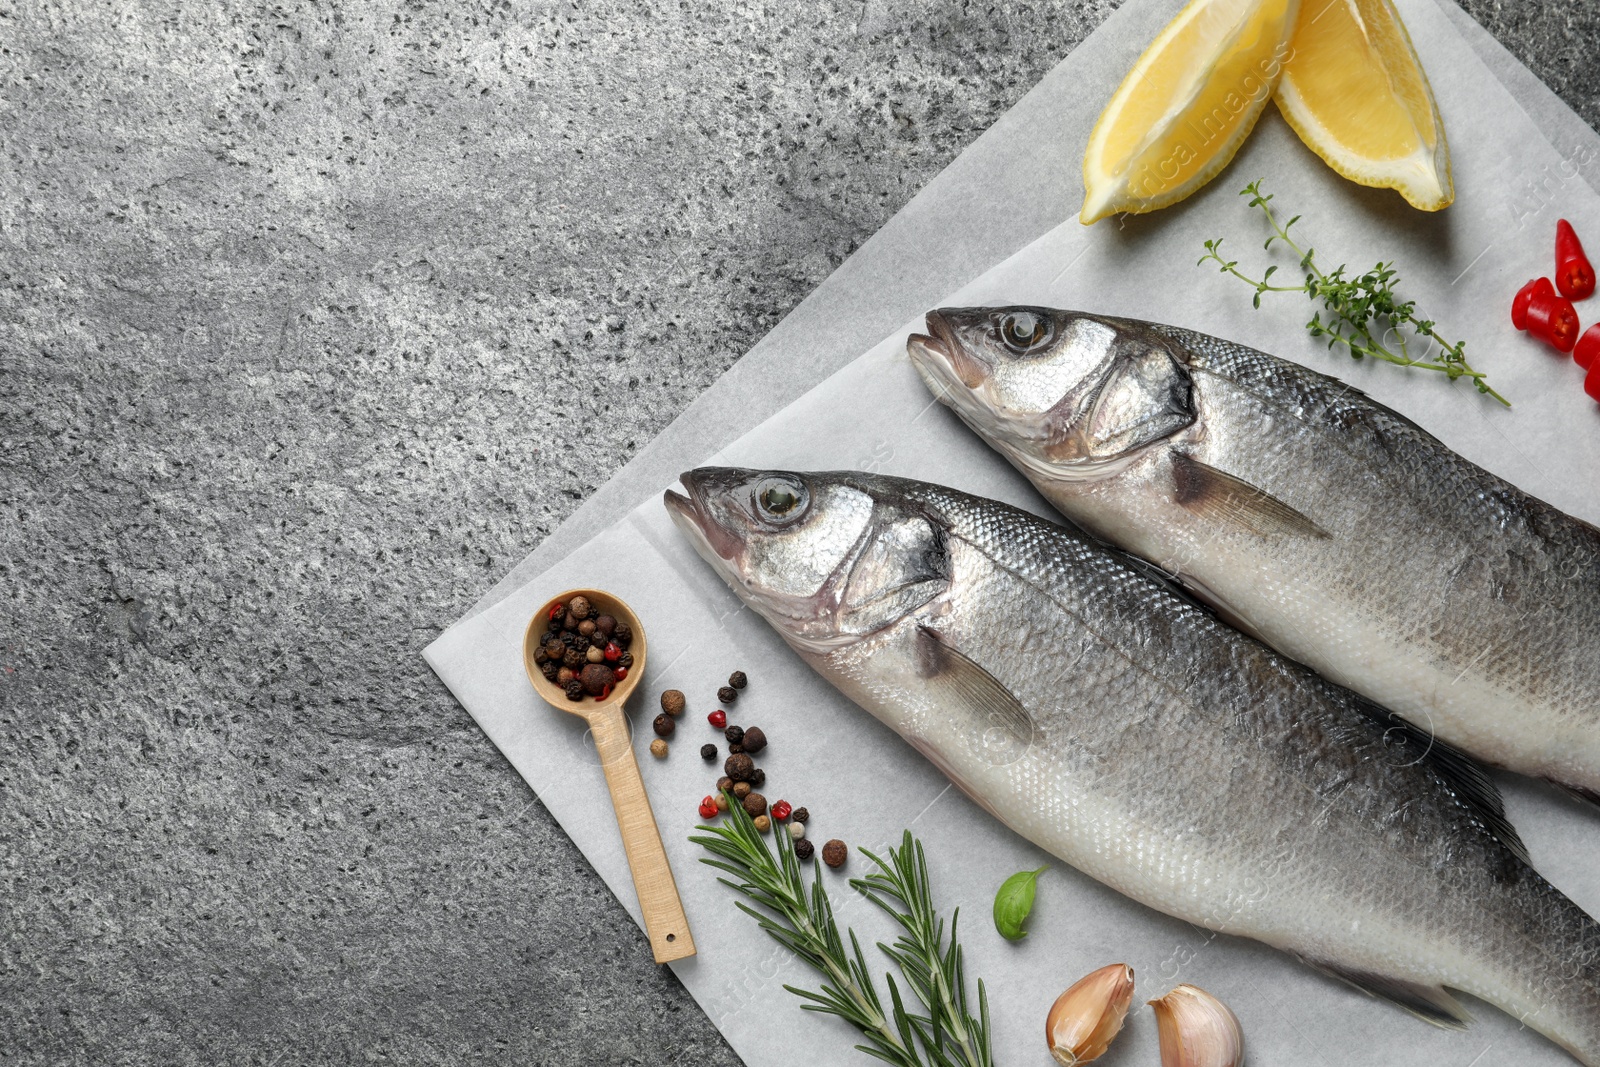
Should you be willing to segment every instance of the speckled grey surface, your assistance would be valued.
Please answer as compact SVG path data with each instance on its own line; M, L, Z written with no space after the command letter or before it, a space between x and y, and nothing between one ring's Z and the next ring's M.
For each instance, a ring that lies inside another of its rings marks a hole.
M416 654L1110 11L1111 3L622 4L279 6L9 4L0 0L0 1040L9 1063L436 1063L500 1054L534 1064L737 1062L545 811ZM1585 118L1600 125L1600 4L1471 3L1465 6Z

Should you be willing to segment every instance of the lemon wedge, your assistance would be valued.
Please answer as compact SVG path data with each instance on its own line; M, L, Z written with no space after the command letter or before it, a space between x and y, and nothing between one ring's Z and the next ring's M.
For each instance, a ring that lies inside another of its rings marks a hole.
M1256 122L1279 80L1301 0L1191 0L1139 58L1104 110L1092 132L1084 158L1085 198L1079 218L1086 225L1115 212L1152 212L1188 197L1226 166Z
M1432 90L1392 0L1304 0L1276 96L1280 111L1305 144L1343 176L1362 185L1396 189L1412 206L1433 212L1449 205L1455 199L1447 142Z

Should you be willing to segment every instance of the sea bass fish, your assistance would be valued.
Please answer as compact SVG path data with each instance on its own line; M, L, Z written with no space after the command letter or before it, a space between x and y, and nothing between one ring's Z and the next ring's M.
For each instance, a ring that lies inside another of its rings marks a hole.
M911 336L907 350L926 384L978 434L1019 468L1062 513L1085 530L1162 568L1236 626L1483 761L1553 781L1600 803L1600 533L1465 460L1409 420L1338 380L1238 344L1166 325L1040 308L943 309L927 315L928 334Z
M688 495L665 495L673 520L705 560L819 673L927 756L970 797L1016 832L1124 895L1180 919L1269 943L1443 1025L1467 1019L1447 988L1477 996L1525 1020L1591 1066L1600 1064L1600 926L1531 868L1493 789L1476 765L1414 732L1384 725L1371 705L1226 625L1145 566L1080 534L1005 505L922 483L858 473L804 474L704 468L681 476Z

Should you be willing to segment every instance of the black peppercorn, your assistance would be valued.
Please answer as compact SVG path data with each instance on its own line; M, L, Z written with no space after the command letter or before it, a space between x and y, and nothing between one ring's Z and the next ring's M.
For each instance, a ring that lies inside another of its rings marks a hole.
M547 630L552 634L557 634L562 630L564 618L561 616L549 619L547 626Z
M734 754L743 753L745 750L742 744L729 743L728 748L729 754Z
M584 696L584 687L581 681L574 679L567 684L565 688L565 694L567 699L571 701L581 701Z
M730 686L720 687L717 693L717 697L718 701L724 704L731 704L737 699L738 691Z
M702 758L707 761L714 761L718 754L717 745L708 743L702 746L700 753Z
M564 652L563 661L563 665L571 669L578 670L586 661L584 654L575 649L568 649Z
M791 817L794 821L805 825L809 820L809 810L805 807L800 807L793 810Z
M767 740L763 731L758 727L752 727L745 730L742 742L745 751L753 754L759 752L767 746Z
M659 736L664 738L672 735L675 729L675 720L664 712L657 715L653 722L654 732Z
M731 744L742 744L745 732L743 728L737 725L728 725L724 732L725 739Z
M755 768L752 772L750 778L748 779L753 786L758 787L764 786L766 779L766 774L764 770L760 768Z
M747 675L742 671L735 671L729 676L728 684L735 689L740 690L744 689L748 683Z
M799 860L806 861L812 858L814 851L814 844L808 839L802 838L794 841L794 851L796 856Z
M630 652L624 651L620 655L617 661L617 665L624 668L631 668L633 664L634 660Z
M618 620L613 631L612 638L622 645L630 643L633 635L630 626L625 622Z
M560 673L561 665L553 661L547 660L542 666L541 670L543 675L547 681L555 681Z
M545 648L542 644L535 650L534 657L534 662L538 665L542 666L549 661L549 656Z
M750 780L755 770L753 762L748 755L740 753L728 756L723 767L727 776L737 782Z

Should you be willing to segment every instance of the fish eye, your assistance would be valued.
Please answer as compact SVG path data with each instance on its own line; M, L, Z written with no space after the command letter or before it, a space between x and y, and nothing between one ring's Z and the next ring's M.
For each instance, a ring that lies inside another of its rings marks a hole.
M761 481L755 488L754 497L757 508L763 518L777 522L784 522L796 518L804 512L808 499L808 492L802 484L788 479L768 478Z
M1030 311L1014 311L1003 314L999 323L1001 340L1010 351L1018 355L1027 354L1047 343L1053 335L1053 326L1049 319Z

